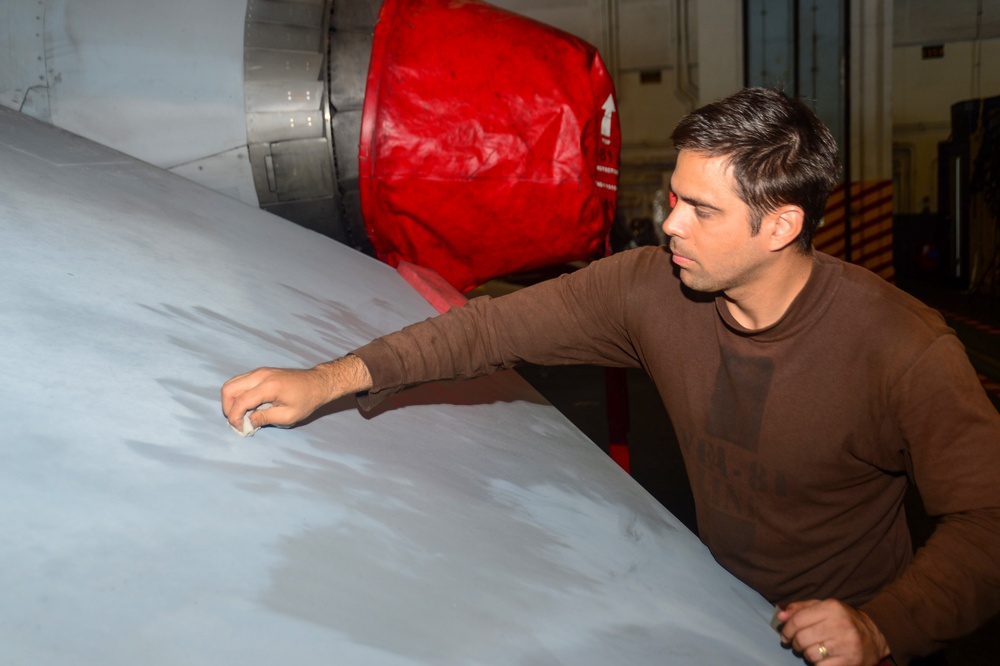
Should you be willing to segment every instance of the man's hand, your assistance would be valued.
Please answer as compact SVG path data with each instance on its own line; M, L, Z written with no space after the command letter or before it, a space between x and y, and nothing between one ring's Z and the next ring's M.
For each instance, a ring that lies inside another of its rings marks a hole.
M781 629L782 642L790 645L812 663L827 666L874 666L891 653L881 632L866 614L838 601L830 599L825 601L813 600L792 603L777 613L777 620L784 623Z
M244 415L251 411L249 418L254 428L270 425L289 426L303 420L324 405L342 396L367 390L372 387L372 380L367 368L358 357L350 355L338 360L322 364L307 370L260 368L229 380L222 386L222 409L229 423L238 431L242 430ZM263 403L271 403L271 409L252 411Z

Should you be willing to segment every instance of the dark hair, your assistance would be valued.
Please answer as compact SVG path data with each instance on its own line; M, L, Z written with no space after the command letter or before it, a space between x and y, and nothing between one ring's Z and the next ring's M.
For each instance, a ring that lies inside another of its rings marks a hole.
M688 150L713 157L726 156L733 170L738 195L750 207L752 234L759 233L762 216L783 204L799 205L805 213L803 228L797 240L803 250L810 251L814 232L824 214L828 198L840 178L841 167L837 145L831 133L814 112L802 100L792 99L780 91L762 88L746 88L727 98L700 108L681 119L670 137L678 150Z

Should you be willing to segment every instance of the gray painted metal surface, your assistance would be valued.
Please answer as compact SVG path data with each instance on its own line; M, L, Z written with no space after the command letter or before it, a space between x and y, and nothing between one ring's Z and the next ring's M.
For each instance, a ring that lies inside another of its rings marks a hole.
M254 204L257 200L247 153L246 111L244 105L244 47L247 0L177 0L170 2L123 0L0 0L0 103L167 169L201 166L192 175L209 173L211 184L227 194Z
M358 249L373 253L361 219L358 185L358 143L371 37L382 0L175 0L167 3L150 0L0 0L0 104L76 133L166 169L232 197L290 219Z
M234 435L219 412L218 389L224 380L255 365L304 366L337 356L377 335L434 313L390 268L325 237L7 109L0 109L0 357L5 417L0 435L0 664L536 664L799 664L768 626L769 604L721 569L699 541L514 373L470 382L435 384L399 394L377 415L362 416L350 400L334 404L325 416L293 430L264 429L248 440Z

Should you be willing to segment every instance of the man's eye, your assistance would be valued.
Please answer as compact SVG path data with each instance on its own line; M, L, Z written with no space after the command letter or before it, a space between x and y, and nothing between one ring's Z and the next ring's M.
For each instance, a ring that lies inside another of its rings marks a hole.
M675 193L671 192L669 194L669 204L671 208L672 208L676 207L677 201L677 197Z

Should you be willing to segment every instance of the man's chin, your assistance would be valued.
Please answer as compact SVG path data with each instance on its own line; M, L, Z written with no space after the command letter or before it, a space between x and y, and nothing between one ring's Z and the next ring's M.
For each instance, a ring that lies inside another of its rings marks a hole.
M718 286L705 279L699 279L703 277L692 273L689 269L683 268L678 268L678 276L685 287L693 291L709 294L713 294L719 291Z

